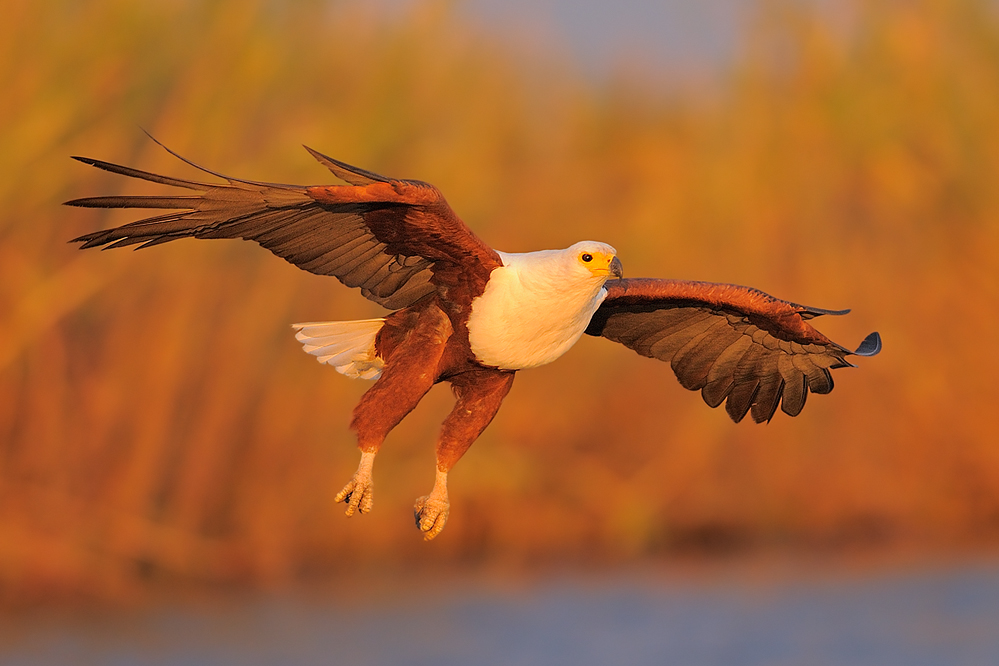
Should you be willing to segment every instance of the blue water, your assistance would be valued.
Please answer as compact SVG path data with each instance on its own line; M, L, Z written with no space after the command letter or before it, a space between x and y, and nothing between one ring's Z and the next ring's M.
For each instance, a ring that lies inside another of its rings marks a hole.
M273 664L424 664L437 666L453 664L581 665L600 664L752 665L999 665L999 564L913 570L854 573L840 571L758 576L740 572L575 575L511 582L442 579L415 586L381 582L370 595L363 584L325 596L290 596L197 605L178 604L144 611L8 618L0 628L0 664L240 665Z

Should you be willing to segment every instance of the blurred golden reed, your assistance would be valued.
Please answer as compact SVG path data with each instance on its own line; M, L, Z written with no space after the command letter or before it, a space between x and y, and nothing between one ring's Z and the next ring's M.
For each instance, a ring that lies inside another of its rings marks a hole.
M536 45L508 44L462 25L448 5L429 4L388 18L328 2L163 2L7 2L0 36L0 603L65 595L121 599L163 582L265 585L368 568L570 560L615 561L701 549L783 545L821 548L903 543L936 548L995 543L999 535L999 448L994 421L999 365L999 21L986 1L858 3L845 33L799 8L767 2L720 85L672 92L645 88L639 74L591 83ZM150 189L72 162L68 155L82 154L170 174L197 176L142 136L137 124L196 162L235 176L300 184L332 181L297 144L303 143L376 172L433 181L470 226L498 248L517 252L596 238L617 246L628 274L747 283L789 300L854 312L816 323L845 346L878 328L887 344L882 355L836 374L837 390L811 399L800 418L736 426L677 385L669 367L602 340L587 339L552 367L521 373L498 418L452 474L452 517L441 539L426 545L412 526L411 502L433 484L433 439L451 398L441 387L393 433L379 458L375 512L348 521L331 499L357 465L348 416L367 383L347 380L300 351L290 322L375 316L379 310L333 280L308 275L248 243L184 241L144 251L78 252L67 239L135 216L61 208L69 197Z

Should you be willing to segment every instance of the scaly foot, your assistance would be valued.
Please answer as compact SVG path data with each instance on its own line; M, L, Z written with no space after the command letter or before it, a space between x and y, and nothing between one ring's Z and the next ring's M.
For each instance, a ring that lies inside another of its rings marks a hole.
M350 517L357 511L363 514L369 512L373 506L373 484L372 471L375 452L362 452L360 464L353 477L335 497L335 502L343 502L347 504L345 514Z
M449 516L449 503L446 485L447 473L438 470L434 487L430 494L417 499L414 508L414 514L417 527L424 533L424 540L433 540L443 529Z

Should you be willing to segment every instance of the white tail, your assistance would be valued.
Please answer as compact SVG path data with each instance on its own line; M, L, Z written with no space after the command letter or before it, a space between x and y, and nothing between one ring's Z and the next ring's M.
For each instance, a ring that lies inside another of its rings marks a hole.
M295 338L303 343L304 351L317 357L318 362L331 365L339 372L351 378L376 379L380 376L384 362L376 355L375 342L376 336L384 323L384 319L376 319L334 322L320 322L298 323L292 325L297 331Z

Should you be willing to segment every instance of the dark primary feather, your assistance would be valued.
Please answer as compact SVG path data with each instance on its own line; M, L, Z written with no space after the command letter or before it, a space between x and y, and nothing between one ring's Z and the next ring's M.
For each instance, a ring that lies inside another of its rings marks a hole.
M830 370L851 365L845 358L850 355L873 356L881 350L880 336L873 332L853 352L831 341L805 321L817 316L845 314L848 310L825 310L782 301L754 289L732 285L675 280L624 279L607 282L608 295L592 319L585 333L617 341L645 356L669 362L680 383L689 390L699 390L708 406L717 407L726 401L726 413L738 423L748 412L757 423L770 421L778 407L793 417L803 409L808 393L828 393L834 388Z
M198 192L171 196L102 196L71 200L65 204L79 207L167 209L173 211L111 229L86 234L71 241L82 243L82 248L147 247L182 238L252 240L299 267L314 274L335 276L347 286L360 288L364 296L390 309L402 308L443 287L470 281L484 284L491 269L500 264L498 256L460 221L434 187L415 181L394 180L342 163L307 148L312 155L349 186L308 187L243 180L221 175L198 166L169 151L183 161L226 182L208 183L163 176L95 159L75 157L79 161L112 173Z

